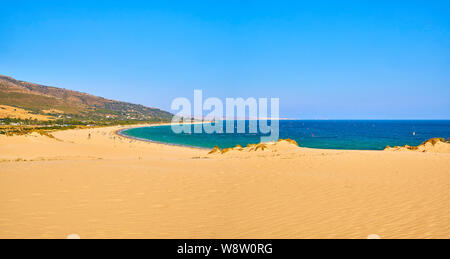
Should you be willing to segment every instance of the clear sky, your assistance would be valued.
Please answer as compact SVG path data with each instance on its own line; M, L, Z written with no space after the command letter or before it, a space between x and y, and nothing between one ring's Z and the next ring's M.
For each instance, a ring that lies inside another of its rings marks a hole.
M193 89L202 89L206 97L280 97L281 117L312 119L450 119L450 1L401 1L319 1L217 1L167 1L86 1L0 0L0 74L12 76L18 79L82 91L109 98L152 106L169 110L171 102L175 97L193 97Z

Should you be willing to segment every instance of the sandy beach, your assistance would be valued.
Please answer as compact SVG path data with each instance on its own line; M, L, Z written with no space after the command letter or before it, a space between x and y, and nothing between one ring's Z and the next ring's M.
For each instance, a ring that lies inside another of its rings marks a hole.
M128 139L114 134L121 127L111 127L54 132L55 139L35 134L27 136L0 137L0 238L64 238L73 233L85 238L331 238L366 238L373 233L383 238L450 238L450 153L442 152L345 151L298 148L287 143L263 151L251 152L234 150L226 154L208 154L207 150L165 145Z

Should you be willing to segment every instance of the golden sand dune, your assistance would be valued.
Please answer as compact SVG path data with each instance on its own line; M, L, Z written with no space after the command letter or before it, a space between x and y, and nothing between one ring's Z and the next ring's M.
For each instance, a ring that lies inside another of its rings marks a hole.
M34 114L33 114L26 110L18 108L5 105L0 105L0 119L8 118L25 120L26 119L33 120L48 121L54 119L53 117L44 115Z
M412 146L394 147L392 148L388 146L385 150L388 151L408 151L421 152L446 153L450 153L450 142L449 142L444 139L440 138L435 138L426 141L420 145L416 147Z
M440 153L318 150L299 148L287 141L248 151L231 150L223 155L209 155L205 150L156 144L127 139L114 134L118 127L57 132L53 135L61 141L38 135L28 136L0 137L0 238L64 238L71 234L86 238L364 238L375 233L382 238L450 238L450 154Z
M250 144L244 149L240 144L233 148L226 148L222 150L217 146L212 149L207 155L229 155L233 154L236 155L248 153L262 153L260 152L269 153L274 153L283 152L294 151L298 150L298 145L296 141L288 139L284 140L282 139L275 143L270 143Z

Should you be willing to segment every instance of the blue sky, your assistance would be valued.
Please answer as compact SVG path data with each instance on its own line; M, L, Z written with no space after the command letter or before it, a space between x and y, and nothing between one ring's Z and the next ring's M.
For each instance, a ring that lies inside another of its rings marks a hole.
M205 97L279 97L282 117L309 119L450 119L450 1L444 1L211 1L79 1L0 0L0 74L12 76L18 79L82 91L109 98L137 103L169 110L171 102L176 97L193 97L193 89L203 89Z

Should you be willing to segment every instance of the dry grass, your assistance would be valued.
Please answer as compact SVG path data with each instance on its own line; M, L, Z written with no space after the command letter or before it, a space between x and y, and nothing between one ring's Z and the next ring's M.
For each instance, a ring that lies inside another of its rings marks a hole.
M233 148L225 148L227 149L223 149L221 153L224 154L233 150Z
M259 150L263 151L267 149L268 148L266 144L258 144L255 149L254 151L258 151Z
M265 143L261 143L259 144L248 144L244 149L241 145L237 145L233 148L226 148L222 150L217 146L216 146L207 154L225 154L231 151L244 151L253 152L264 151L269 149L269 144ZM284 141L288 142L288 143L296 145L298 148L298 144L295 140L287 139L286 140L280 139L278 143Z
M245 149L240 145L235 145L237 146L233 149L235 150L242 151Z
M42 136L43 136L60 141L62 141L56 138L50 133L52 131L43 129L31 127L24 126L22 127L9 127L1 128L0 130L0 134L5 135L9 137L18 136L23 136L30 135L34 133L36 133Z
M428 140L421 144L421 146L430 143L433 145L435 145L440 142L444 142L445 144L446 140L443 138L435 138Z
M289 139L281 139L277 142L281 142L284 141L288 142L297 146L299 146L297 142L295 140Z
M214 150L212 150L207 154L212 154L221 153L222 152L220 148L217 146L216 146L212 149Z
M42 130L40 130L36 131L36 132L43 136L50 137L48 138L59 140L57 139L53 136L53 135L46 131Z
M414 150L413 151L420 149L419 148L418 146L410 146L406 145L405 147L410 150Z
M395 150L408 149L406 150L416 151L423 147L424 147L428 144L430 144L433 146L434 146L439 143L450 143L449 140L445 140L445 138L435 138L427 140L421 144L417 146L411 146L407 145L403 146L397 146L392 148L389 146L386 147L385 150L391 150L391 149Z
M30 120L49 121L55 119L54 117L44 115L34 114L33 114L28 111L23 109L5 105L0 105L0 119L10 118L13 119L19 119L24 120L28 119Z
M47 110L43 110L42 112L46 114L65 114L65 112L60 110L54 109L51 109Z

